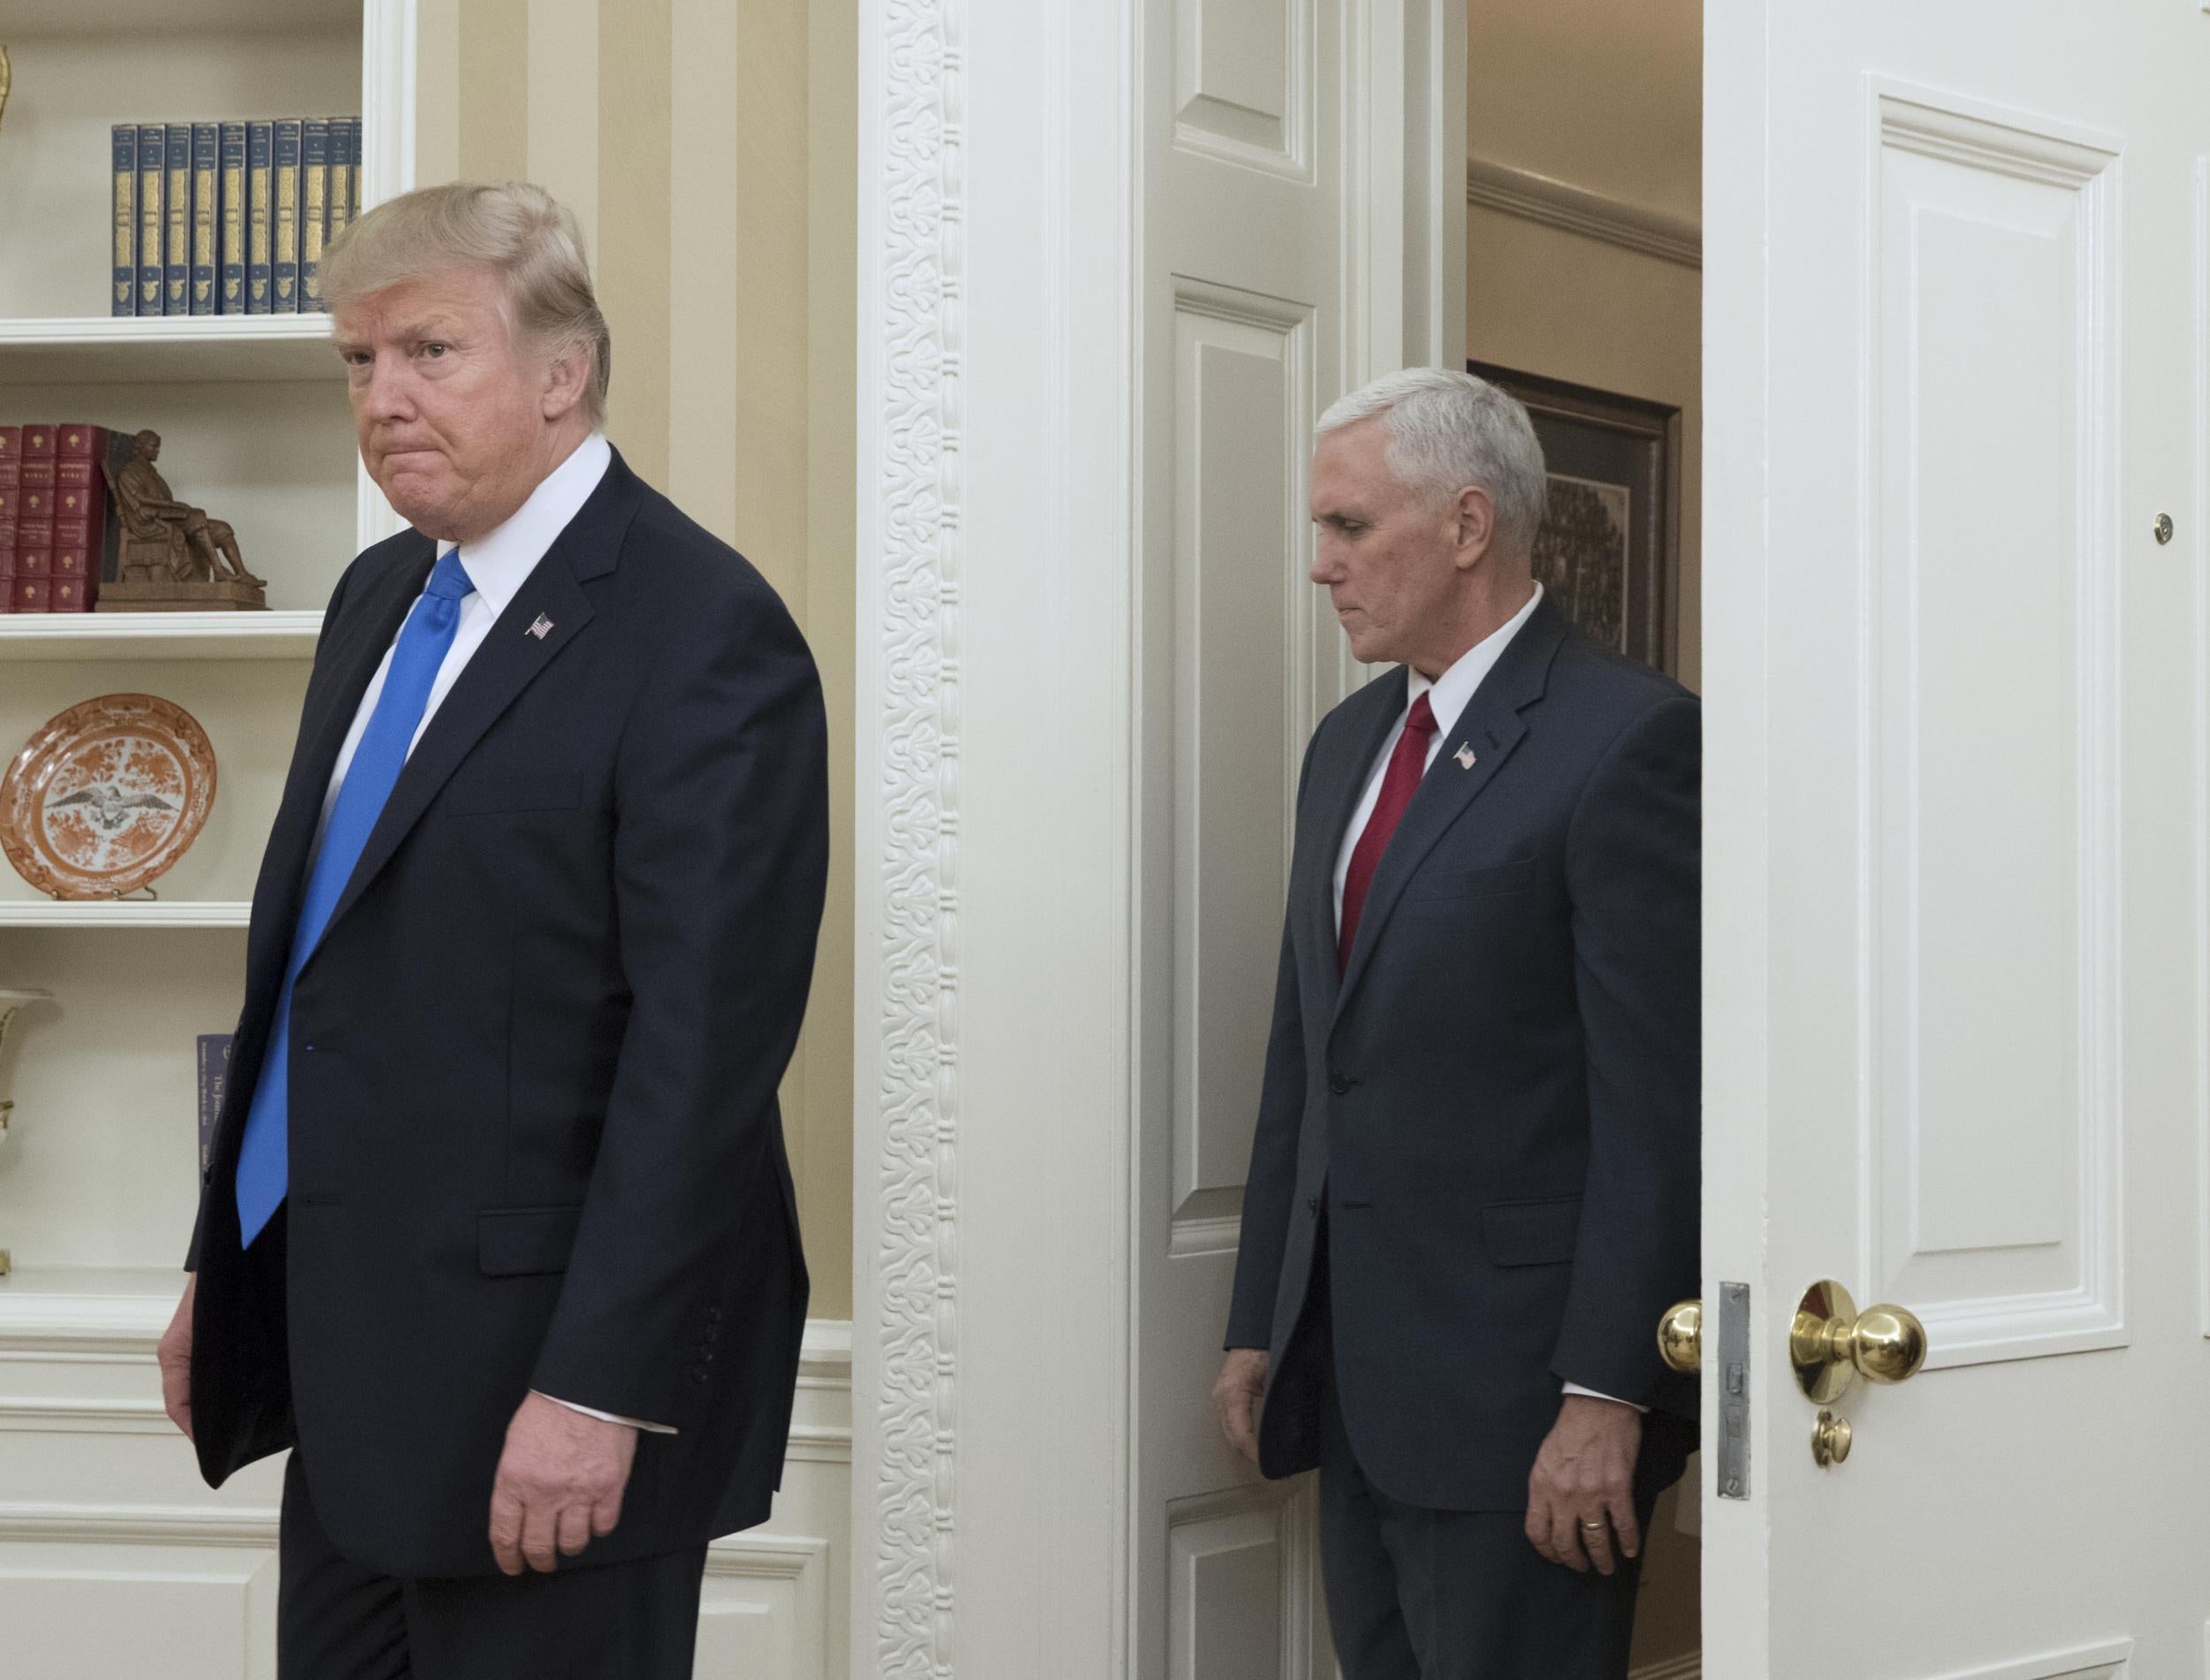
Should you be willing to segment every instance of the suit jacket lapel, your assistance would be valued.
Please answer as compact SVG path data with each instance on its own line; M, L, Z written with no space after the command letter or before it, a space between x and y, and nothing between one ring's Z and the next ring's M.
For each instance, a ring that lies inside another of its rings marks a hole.
M1341 742L1313 766L1313 779L1321 817L1316 843L1307 849L1305 878L1298 885L1314 969L1330 1007L1339 978L1333 879L1342 845L1377 756L1406 707L1407 673L1400 667L1368 684L1355 699L1359 708L1337 734Z
M598 487L514 596L440 705L409 756L329 921L333 928L361 897L476 742L524 689L584 628L594 614L581 580L613 570L624 531L638 504L639 486L617 453ZM530 633L541 617L549 626L542 635Z
M1362 977L1386 923L1421 863L1471 802L1485 789L1528 731L1520 711L1543 697L1551 661L1568 628L1562 615L1546 597L1468 702L1441 746L1376 867L1337 1000L1337 1015ZM1459 755L1470 755L1469 768Z
M255 917L248 971L257 978L267 974L271 995L288 961L298 904L334 764L367 688L424 585L435 559L435 544L419 536L400 549L400 559L362 585L364 595L330 626L316 663L329 673L312 709L302 717L301 734L268 845L263 891L280 884L286 897L279 914Z

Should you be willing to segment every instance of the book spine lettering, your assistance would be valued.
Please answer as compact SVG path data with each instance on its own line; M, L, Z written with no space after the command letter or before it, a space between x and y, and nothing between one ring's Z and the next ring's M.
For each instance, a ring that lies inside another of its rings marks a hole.
M299 276L300 308L303 312L318 312L323 308L320 292L320 261L328 230L331 123L326 119L307 119L301 123L301 249Z
M216 296L219 175L218 125L210 123L192 125L192 263L189 313L199 315L217 313Z
M347 227L353 215L351 181L356 165L357 125L342 118L331 122L330 176L328 193L328 232L324 248Z
M49 609L54 612L88 612L95 605L99 583L99 559L105 520L105 484L103 466L109 436L104 429L80 423L65 423L57 429L56 506L51 557L52 591Z
M272 125L264 120L247 124L247 313L257 315L271 312L272 296Z
M362 162L362 118L357 116L347 119L348 144L347 192L348 206L348 222L358 219L362 212L361 184Z
M136 314L137 257L137 125L133 123L111 125L112 186L112 236L110 314L114 316L133 316Z
M197 1036L198 1066L198 1134L201 1165L203 1174L211 1159L214 1136L223 1105L227 1077L227 1068L232 1039L230 1034L204 1034Z
M139 285L135 312L139 315L163 315L165 129L163 125L152 124L139 126L137 145L139 165L138 214L139 217L138 261Z
M301 123L297 119L284 119L274 124L272 200L272 308L275 313L297 313L299 306L297 284L300 255Z
M220 217L218 268L219 286L217 313L228 315L245 314L246 227L246 192L247 128L243 122L225 122L220 125Z
M189 314L191 209L191 126L187 124L170 124L165 126L164 281L163 313L168 316Z
M21 612L43 612L49 610L56 473L54 428L30 423L22 428L21 486L14 569L12 610Z

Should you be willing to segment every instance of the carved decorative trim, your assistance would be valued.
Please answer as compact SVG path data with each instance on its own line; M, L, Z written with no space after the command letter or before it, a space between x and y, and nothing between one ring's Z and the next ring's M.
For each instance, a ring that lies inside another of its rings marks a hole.
M873 306L860 407L874 431L862 452L875 470L862 521L873 544L873 752L878 941L861 998L873 997L878 1018L860 1030L875 1042L874 1116L873 1218L870 1386L854 1403L873 1408L856 1499L858 1536L873 1535L872 1625L857 1629L856 1671L897 1680L942 1680L953 1671L956 1398L957 743L961 378L962 55L964 9L957 0L875 0L864 27L873 37L863 132L872 131L872 279L862 284Z
M1467 202L1700 270L1703 240L1699 225L1687 219L1663 214L1525 169L1471 156L1467 164Z

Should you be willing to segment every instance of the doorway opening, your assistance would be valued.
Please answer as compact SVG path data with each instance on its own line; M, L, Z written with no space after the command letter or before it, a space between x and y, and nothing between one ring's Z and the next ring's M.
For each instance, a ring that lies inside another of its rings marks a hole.
M1565 8L1540 0L1468 0L1467 353L1475 370L1503 383L1530 404L1549 458L1552 497L1537 567L1590 630L1700 690L1703 0L1602 0ZM1700 1672L1701 1550L1694 1463L1683 1482L1659 1502L1648 1542L1633 1661L1636 1680L1680 1680Z

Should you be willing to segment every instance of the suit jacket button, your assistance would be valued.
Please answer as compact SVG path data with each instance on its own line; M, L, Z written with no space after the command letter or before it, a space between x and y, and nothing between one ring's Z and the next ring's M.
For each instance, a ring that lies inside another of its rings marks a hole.
M1355 1082L1347 1076L1337 1074L1331 1076L1329 1083L1329 1088L1333 1094L1339 1096L1347 1094L1353 1087Z
M1321 1199L1315 1196L1307 1198L1307 1209L1309 1213L1317 1216L1321 1210Z

